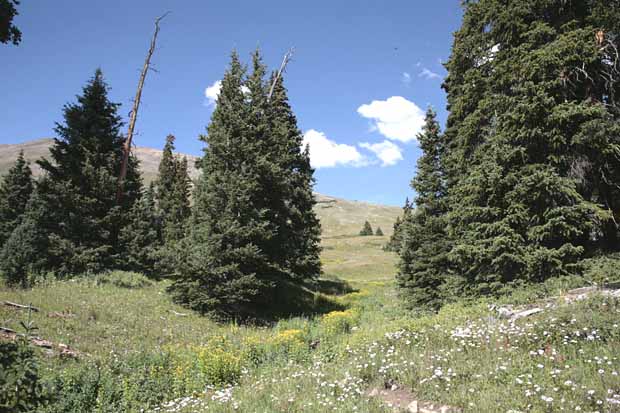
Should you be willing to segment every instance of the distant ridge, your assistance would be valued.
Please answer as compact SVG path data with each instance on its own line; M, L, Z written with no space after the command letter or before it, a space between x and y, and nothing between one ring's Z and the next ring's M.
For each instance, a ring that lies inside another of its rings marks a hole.
M356 234L361 228L365 220L369 221L374 228L380 226L386 235L391 234L393 223L401 212L401 208L364 202L347 200L316 193L317 203L316 211L321 221L324 237ZM21 150L25 153L26 160L30 160L34 175L38 176L41 172L35 161L40 158L49 156L49 149L53 142L52 138L42 138L21 143L13 144L0 144L0 175L4 175L12 165ZM155 179L162 154L162 150L145 147L134 147L133 151L141 162L141 170L143 178L147 183ZM190 175L193 179L198 177L199 172L194 166L198 156L179 154L187 157L190 170Z

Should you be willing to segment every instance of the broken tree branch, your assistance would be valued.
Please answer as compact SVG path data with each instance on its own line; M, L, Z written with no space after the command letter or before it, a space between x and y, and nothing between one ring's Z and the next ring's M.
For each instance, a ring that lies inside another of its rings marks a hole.
M147 72L149 71L151 58L155 50L158 33L160 28L159 23L171 12L166 12L165 14L155 19L155 30L152 37L150 45L141 74L139 79L138 86L134 101L132 110L130 114L130 118L127 135L123 147L123 154L120 173L118 182L117 197L117 203L120 203L122 195L123 187L127 172L129 158L134 131L141 99L142 91Z
M270 101L275 89L277 83L281 77L287 65L291 60L294 53L294 48L290 48L285 54L282 61L281 65L272 83L267 99L268 103Z

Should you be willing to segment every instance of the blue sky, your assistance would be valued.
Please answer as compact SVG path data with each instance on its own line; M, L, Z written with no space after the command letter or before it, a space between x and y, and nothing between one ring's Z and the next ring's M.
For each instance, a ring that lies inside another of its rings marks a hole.
M153 63L158 72L151 72L146 82L135 140L136 145L161 148L168 133L176 135L178 151L200 155L202 146L197 135L204 133L214 106L205 93L208 87L212 97L228 63L233 47L247 61L252 50L259 46L268 65L276 69L286 49L294 46L296 51L285 78L290 100L311 148L312 162L316 166L317 192L344 198L399 205L412 193L409 184L420 152L414 138L423 111L431 104L438 112L442 126L446 119L445 95L440 86L445 73L441 63L449 56L453 33L460 25L461 11L458 0L414 1L233 1L110 0L103 2L74 0L22 1L16 23L24 35L20 46L0 45L0 76L1 82L0 143L14 143L53 135L54 123L62 120L62 106L72 100L97 67L101 67L111 88L111 99L123 104L120 112L127 117L156 17L167 11L172 12L163 22Z

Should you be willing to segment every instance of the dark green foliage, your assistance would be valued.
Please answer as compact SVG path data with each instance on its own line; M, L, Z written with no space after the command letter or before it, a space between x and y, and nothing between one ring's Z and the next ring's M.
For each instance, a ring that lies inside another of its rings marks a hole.
M28 286L32 277L48 268L47 254L49 247L48 235L43 227L49 218L49 212L41 201L36 189L31 197L21 218L20 223L13 231L3 246L0 252L0 275L6 280L7 284L24 287Z
M374 233L370 223L367 221L365 221L365 222L362 229L360 230L359 235L362 236L370 236Z
M43 387L40 379L37 358L33 350L25 338L21 338L16 341L0 341L0 413L7 413L30 412L37 408L44 402L43 391Z
M163 233L165 242L176 242L184 236L185 226L190 214L190 208L189 199L191 182L188 174L186 158L175 157L174 152L174 136L169 135L166 140L161 161L159 167L159 172L156 185L157 191L157 204L163 224Z
M620 66L618 55L620 24L620 4L601 0L566 2L547 0L522 0L518 1L482 0L464 3L465 11L461 28L456 34L444 87L448 95L449 115L440 165L444 176L421 180L422 169L418 170L417 185L423 184L426 193L416 204L428 207L415 213L411 225L445 230L444 234L424 230L411 237L410 245L401 249L402 260L424 266L424 277L412 278L406 282L421 280L419 296L438 290L446 297L461 295L500 294L515 286L580 273L582 258L619 249L618 226L620 215L620 130L618 97ZM435 203L432 188L442 181L441 203ZM442 237L451 242L450 249L433 247ZM401 267L401 274L421 272L419 268ZM439 281L438 274L445 274L445 281Z
M409 213L402 222L399 229L401 242L399 269L397 281L409 307L426 307L437 308L445 298L442 294L442 289L447 277L447 254L450 246L445 230L446 194L444 182L443 158L444 152L443 138L433 110L429 109L426 114L424 129L417 137L423 154L417 161L417 173L411 184L417 195L415 202L417 207L415 213Z
M19 44L21 40L21 31L13 24L13 20L18 14L17 10L15 6L19 5L19 0L0 0L0 43L6 43L11 42L15 45Z
M446 82L451 112L447 134L450 138L451 193L453 206L450 221L458 241L451 256L474 292L491 293L500 291L505 285L521 282L537 282L576 271L575 263L590 250L618 248L616 222L620 212L618 187L611 189L620 167L618 120L619 113L616 100L618 64L615 60L620 5L598 1L561 4L552 1L514 2L507 6L504 2L489 0L467 5L463 26L456 36L452 56L447 66L450 73Z
M119 105L108 100L108 89L101 72L97 70L94 76L83 89L82 95L77 97L77 103L64 106L64 123L56 126L58 137L50 149L51 161L43 160L38 162L46 174L38 185L41 200L47 209L49 215L44 228L49 233L50 245L48 261L51 268L61 274L73 274L87 272L97 272L114 266L114 257L120 253L119 235L121 230L131 219L129 212L140 195L141 182L138 170L138 161L131 155L121 203L116 203L116 192L121 163L123 139L120 130L122 126L121 118L117 113Z
M119 242L122 248L120 255L121 262L116 266L132 271L141 272L150 276L154 275L161 257L162 237L162 229L161 220L157 212L154 197L154 187L152 183L135 204L129 214L130 218L130 222L120 230Z
M398 216L393 226L393 232L388 243L384 246L384 250L394 252L399 252L401 246L402 240L402 230L403 228L402 223L409 220L411 217L413 207L407 197L405 204L403 207L403 213L402 218Z
M186 253L179 265L179 275L170 289L175 300L199 311L225 316L232 316L243 312L244 307L269 291L273 286L279 270L271 265L261 248L273 235L258 203L264 193L257 179L260 174L259 165L264 159L259 148L261 136L250 135L250 110L241 89L244 83L245 70L234 53L231 64L223 79L218 101L208 128L208 135L201 138L207 145L201 164L202 175L196 186L190 235L183 241ZM253 91L254 104L260 105L262 100L258 91Z
M381 228L379 227L378 226L375 232L375 235L378 236L383 236L384 234Z
M314 171L310 164L309 147L301 150L303 135L297 125L297 121L288 101L287 92L281 76L275 85L272 97L267 108L269 116L270 139L271 143L264 150L271 152L272 162L277 166L276 173L271 182L265 182L266 186L278 191L271 193L271 203L275 206L273 220L279 226L273 244L274 257L283 262L289 272L289 276L296 279L314 279L321 273L320 251L320 242L321 228L319 220L314 211L316 200L313 193L314 179ZM275 82L274 74L269 83Z
M4 244L11 234L13 230L17 227L33 190L32 172L28 164L25 159L22 151L19 155L14 165L3 179L0 185L0 247Z
M315 202L312 196L313 172L309 165L308 152L300 152L301 137L282 85L278 85L271 101L267 99L269 85L264 80L265 69L257 52L253 57L253 71L247 79L244 68L235 53L222 82L222 87L206 137L201 138L207 143L201 163L202 176L196 184L189 235L179 244L178 274L170 290L175 300L199 311L222 317L252 317L271 306L275 287L295 280L312 279L320 273L319 248L319 223L311 209ZM241 89L247 86L247 96Z

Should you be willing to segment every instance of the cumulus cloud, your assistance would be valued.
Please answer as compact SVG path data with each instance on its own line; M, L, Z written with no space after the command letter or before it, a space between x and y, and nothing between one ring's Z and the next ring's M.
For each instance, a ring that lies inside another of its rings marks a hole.
M401 148L397 145L387 140L382 141L384 142L374 144L368 143L360 143L359 146L363 148L367 149L375 154L377 158L381 161L381 166L389 166L394 165L398 162L403 159Z
M222 85L222 81L218 80L211 85L206 88L204 93L207 100L207 106L213 106L217 103L217 99L221 90ZM251 91L245 86L241 86L241 89L244 94L247 94Z
M441 78L441 75L432 71L427 68L423 68L419 74L417 76L422 77L428 80L439 79Z
M424 123L425 112L414 103L400 96L393 96L384 101L376 100L361 106L356 110L360 115L373 121L373 127L388 139L404 142L408 142L415 139L418 132L420 132Z
M215 105L221 89L222 84L221 80L218 80L211 85L205 89L205 96L209 105Z
M315 168L326 168L338 166L352 166L356 167L368 165L367 159L353 146L345 144L339 144L334 141L329 139L324 133L313 129L304 132L303 147L309 144L310 152L310 157L311 165Z

